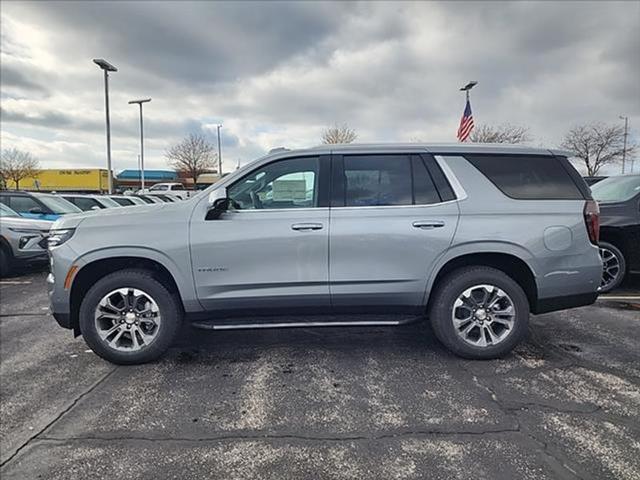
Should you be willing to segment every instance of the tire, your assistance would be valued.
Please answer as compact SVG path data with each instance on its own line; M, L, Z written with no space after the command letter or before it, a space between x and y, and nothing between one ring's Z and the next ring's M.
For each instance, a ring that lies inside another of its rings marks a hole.
M126 269L110 274L97 281L87 293L82 301L79 312L79 323L81 332L86 343L96 354L112 363L123 365L141 364L156 360L166 351L173 342L181 328L183 315L179 298L147 270Z
M470 359L490 359L502 357L513 349L525 336L528 330L529 304L527 297L520 285L502 271L488 267L475 266L457 269L445 276L437 285L429 306L429 316L432 327L436 336L445 347L458 356ZM483 302L485 291L489 299ZM492 308L481 308L482 303Z
M11 253L8 252L6 247L0 244L0 276L4 277L10 274L13 268L13 261Z
M599 293L606 293L612 291L620 285L624 279L626 271L626 260L622 252L614 245L608 242L603 241L599 242L600 254L603 261L603 275Z

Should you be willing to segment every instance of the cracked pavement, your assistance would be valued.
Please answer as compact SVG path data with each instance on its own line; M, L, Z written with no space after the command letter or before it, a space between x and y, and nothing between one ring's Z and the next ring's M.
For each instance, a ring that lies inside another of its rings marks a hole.
M0 406L0 476L7 479L161 478L264 479L276 478L353 479L365 478L502 479L640 479L640 305L600 301L594 306L533 317L529 337L513 354L496 361L467 361L452 356L438 344L425 323L395 328L305 329L221 332L187 331L173 349L158 363L133 367L117 367L102 361L48 315L43 272L34 271L0 283L0 374L2 398Z

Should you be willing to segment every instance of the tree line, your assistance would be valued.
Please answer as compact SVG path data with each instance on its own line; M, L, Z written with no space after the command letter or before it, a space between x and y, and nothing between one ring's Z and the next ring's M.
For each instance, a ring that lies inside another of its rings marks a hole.
M587 176L596 176L604 166L620 163L624 155L632 158L638 151L638 144L629 141L625 146L624 126L597 122L573 126L564 136L559 147L574 153L573 158L584 166ZM168 164L192 180L194 185L201 174L212 171L217 160L216 147L204 135L192 133L166 150L165 155ZM29 152L13 148L1 150L0 161L0 182L5 188L11 180L17 190L20 186L20 182L27 178L34 178L40 169L38 160ZM492 143L521 144L532 140L529 128L507 123L500 125L479 125L472 132L469 139L471 143ZM323 144L346 144L354 142L358 137L357 132L345 123L330 126L322 131L320 139Z

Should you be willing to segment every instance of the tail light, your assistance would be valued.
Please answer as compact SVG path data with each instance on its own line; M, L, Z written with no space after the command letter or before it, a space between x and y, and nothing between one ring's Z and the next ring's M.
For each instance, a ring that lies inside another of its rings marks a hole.
M598 245L599 241L600 225L599 217L600 215L599 207L596 201L592 200L588 200L585 205L584 210L584 218L589 238L592 244Z

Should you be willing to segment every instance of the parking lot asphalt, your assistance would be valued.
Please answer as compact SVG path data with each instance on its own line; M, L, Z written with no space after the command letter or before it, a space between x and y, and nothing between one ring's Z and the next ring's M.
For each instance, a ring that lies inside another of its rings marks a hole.
M222 332L188 331L159 363L129 367L110 365L89 351L83 340L58 327L48 313L44 272L34 272L0 281L1 478L12 479L212 478L217 479L325 478L542 479L547 478L640 479L640 294L636 284L613 296L628 298L624 301L601 299L594 306L533 317L528 340L503 360L467 361L455 357L441 347L424 322L397 328L304 329Z

